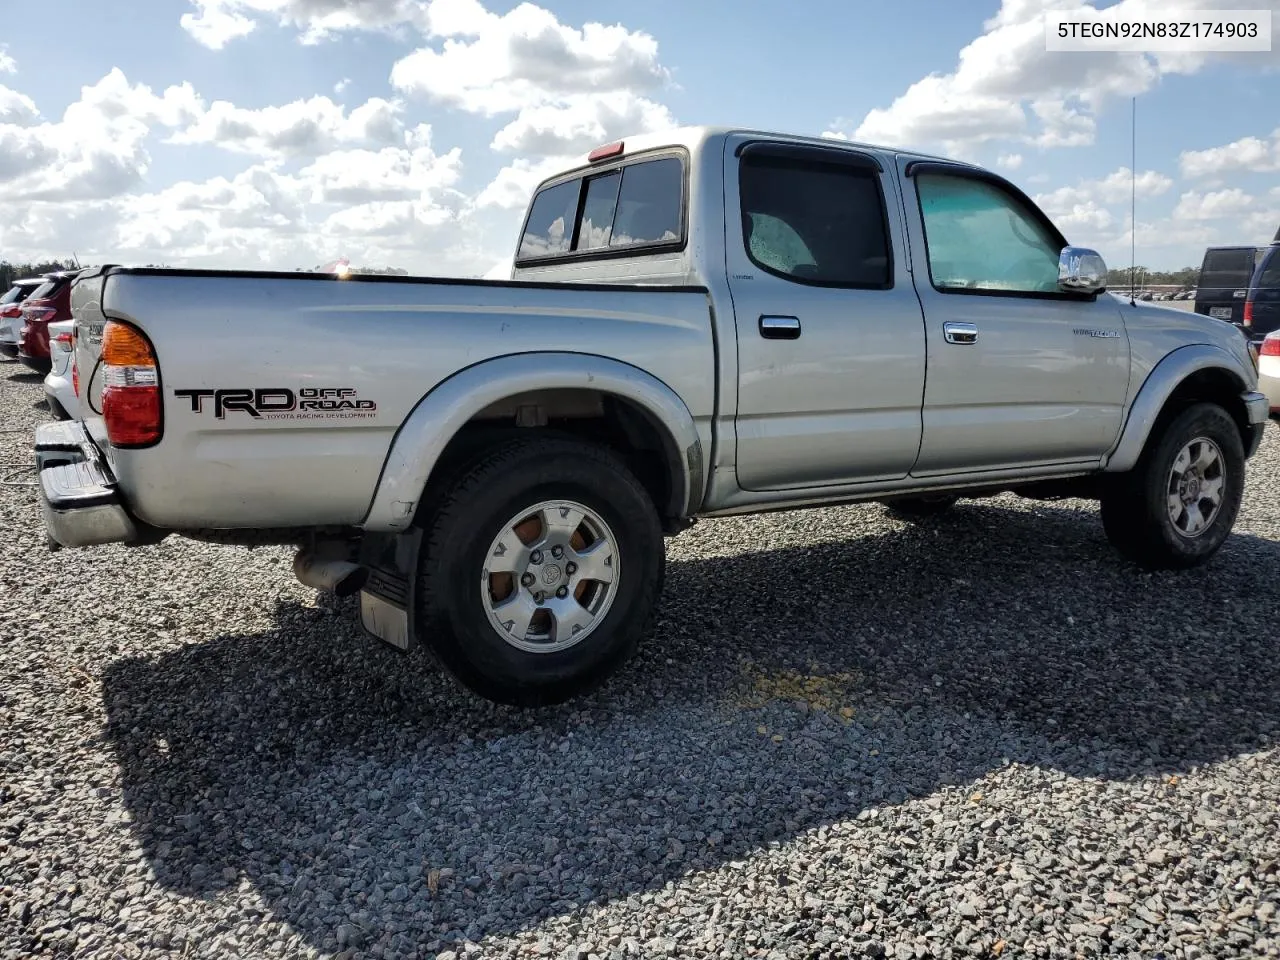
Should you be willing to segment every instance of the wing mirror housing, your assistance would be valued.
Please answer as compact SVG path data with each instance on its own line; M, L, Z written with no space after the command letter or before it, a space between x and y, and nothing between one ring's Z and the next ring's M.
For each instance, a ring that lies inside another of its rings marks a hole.
M1081 247L1067 246L1060 252L1059 267L1059 285L1062 290L1069 292L1091 294L1100 294L1106 290L1108 270L1103 259L1096 251Z

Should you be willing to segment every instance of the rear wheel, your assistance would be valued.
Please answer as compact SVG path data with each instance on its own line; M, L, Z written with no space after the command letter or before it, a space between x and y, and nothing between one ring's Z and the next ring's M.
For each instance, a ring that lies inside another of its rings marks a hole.
M948 511L958 502L959 496L947 494L935 494L903 498L885 502L885 507L891 515L903 520L916 521L927 519Z
M1240 434L1232 418L1217 404L1197 403L1171 419L1160 435L1154 439L1132 471L1117 477L1101 499L1101 513L1105 532L1113 546L1127 558L1148 569L1184 569L1207 563L1230 535L1243 497L1245 458Z
M533 706L563 702L599 686L631 656L651 621L664 577L665 545L659 520L648 494L627 467L609 451L571 439L537 437L510 442L481 457L460 474L428 518L419 592L422 637L448 671L467 687L488 699L511 705Z

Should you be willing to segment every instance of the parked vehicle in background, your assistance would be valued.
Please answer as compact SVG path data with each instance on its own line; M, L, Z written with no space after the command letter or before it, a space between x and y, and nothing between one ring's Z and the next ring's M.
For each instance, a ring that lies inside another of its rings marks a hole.
M47 373L50 368L49 323L72 319L70 302L71 280L80 272L72 270L49 274L43 284L34 289L23 303L21 309L23 327L19 330L18 359L29 367L41 373Z
M421 642L466 686L497 701L527 705L562 701L595 687L627 661L652 619L664 581L665 535L675 535L700 518L877 500L901 517L920 521L969 496L1100 499L1103 530L1121 554L1148 568L1188 568L1208 562L1230 534L1269 411L1240 328L1168 307L1124 302L1104 294L1108 269L1095 251L1071 246L1038 206L1008 180L973 165L866 145L753 131L693 128L608 144L536 188L518 239L511 281L105 267L82 272L73 289L82 420L41 426L34 441L46 530L63 546L156 542L172 533L220 543L297 545L294 572L305 584L359 594L363 627L402 651Z
M1268 396L1271 417L1280 421L1280 328L1269 333L1263 338L1259 347L1259 390Z
M77 419L79 414L77 393L78 381L74 360L74 319L52 322L49 326L51 368L44 381L46 399L53 417L58 420Z
M19 331L22 326L22 304L34 290L45 282L45 277L31 277L18 280L0 297L0 355L12 358L17 358L19 341Z
M1253 246L1234 246L1230 247L1211 247L1206 249L1198 279L1194 312L1241 326L1244 319L1244 306L1250 282L1260 255L1267 249Z
M1258 263L1250 281L1243 311L1242 325L1251 341L1257 342L1273 331L1280 328L1280 240L1268 247Z

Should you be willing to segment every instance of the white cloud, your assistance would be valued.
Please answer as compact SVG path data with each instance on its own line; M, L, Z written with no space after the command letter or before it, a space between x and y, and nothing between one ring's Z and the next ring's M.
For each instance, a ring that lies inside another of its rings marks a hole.
M262 19L299 30L302 43L313 44L328 39L335 34L350 31L393 31L403 25L425 25L428 3L423 0L190 0L196 12L183 14L179 22L198 42L213 49L221 49L229 43L251 33Z
M424 96L433 101L489 117L586 93L600 94L657 90L668 78L657 59L657 43L650 35L621 27L588 22L579 30L561 24L551 12L526 2L504 15L494 15L470 0L440 0L431 7L431 37L446 39L439 49L426 45L395 63L391 73L392 85L403 92Z
M0 126L6 125L25 126L35 122L39 116L39 112L33 100L25 95L0 84Z
M263 157L314 156L334 149L340 145L362 143L390 143L402 140L405 131L400 116L404 108L400 102L374 98L347 114L345 107L324 96L314 96L309 99L258 109L240 108L227 101L216 101L192 124L174 134L168 142L176 144L210 144L232 151Z
M906 147L939 147L956 154L966 145L1005 138L1047 147L1082 146L1094 142L1096 115L1109 99L1143 93L1168 74L1195 74L1209 62L1244 57L1251 64L1274 64L1280 57L1280 41L1273 43L1273 54L1171 54L1050 52L1045 49L1043 15L1045 9L1088 6L1076 0L1003 0L998 13L984 24L984 32L960 51L956 68L948 74L933 73L918 80L888 106L871 110L854 132L854 138ZM1232 8L1236 0L1125 0L1104 7L1120 16L1170 19L1190 10ZM1273 30L1280 34L1280 17L1273 17ZM1280 9L1277 0L1268 0L1268 5Z
M1234 217L1249 211L1255 204L1254 197L1237 187L1203 194L1193 191L1189 191L1182 194L1172 214L1174 220L1212 220L1227 217Z
M1239 172L1272 172L1280 170L1280 128L1272 132L1270 142L1252 136L1243 138L1223 146L1196 151L1184 151L1179 158L1182 175L1189 178L1214 177L1224 174Z
M1154 171L1144 171L1132 179L1129 168L1122 167L1102 178L1081 180L1074 186L1065 186L1034 197L1035 202L1053 217L1082 205L1113 204L1129 200L1133 191L1140 198L1149 198L1162 195L1172 187L1173 179Z
M546 103L521 110L516 118L496 133L491 145L494 150L541 156L585 152L595 146L631 134L645 133L672 127L676 123L665 106L625 92L599 95L591 94L565 97L554 103Z
M513 267L513 257L509 256L498 261L483 274L482 278L488 280L510 280Z
M526 206L537 184L556 173L573 165L576 158L569 156L558 157L553 156L535 160L518 158L501 170L495 177L476 197L475 203L478 208L493 207L506 210L522 209Z
M143 84L132 85L117 67L92 86L82 87L80 99L68 107L59 122L29 123L0 123L0 200L51 200L100 199L123 193L141 183L151 162L144 144L153 126L176 127L191 121L204 107L189 84L169 87L158 96ZM18 107L21 112L32 102L19 94Z
M1021 154L1013 153L1003 154L997 157L996 164L1004 169L1013 170L1017 170L1022 166L1024 157Z
M16 62L12 56L8 54L6 48L0 47L0 73L17 73L17 66Z
M350 78L344 78L335 84L333 88L335 95L341 95L350 84Z

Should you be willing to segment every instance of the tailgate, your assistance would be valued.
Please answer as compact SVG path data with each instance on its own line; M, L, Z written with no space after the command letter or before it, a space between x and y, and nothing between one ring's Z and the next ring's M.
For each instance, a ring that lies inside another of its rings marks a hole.
M85 270L73 283L71 294L71 309L75 324L74 358L79 374L79 415L92 439L101 447L106 441L105 429L100 414L101 407L102 375L99 362L104 328L106 319L102 309L102 299L108 266Z

